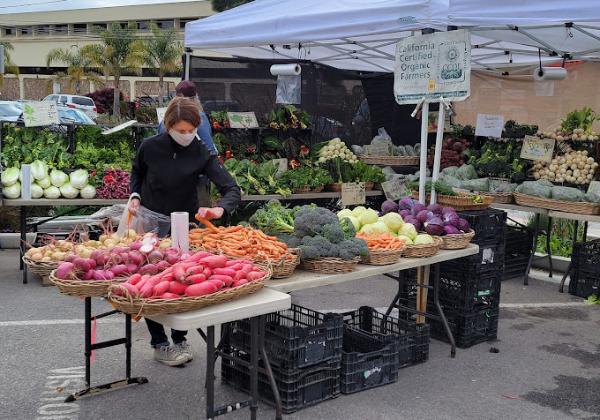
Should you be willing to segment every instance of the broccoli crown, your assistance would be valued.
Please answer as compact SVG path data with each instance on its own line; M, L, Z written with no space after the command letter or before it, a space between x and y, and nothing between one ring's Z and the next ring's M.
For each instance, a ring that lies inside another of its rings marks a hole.
M356 238L351 238L343 241L338 244L337 257L344 259L351 259L357 256L368 256L368 247L364 239Z
M329 223L339 223L336 214L327 209L319 207L314 208L308 206L304 206L298 210L295 216L294 225L294 230L296 235L302 237L307 236L313 236L319 233L319 232L323 226Z
M345 234L345 239L354 238L356 234L356 230L349 218L345 217L340 220L340 224Z
M340 225L339 221L333 223L329 223L323 226L320 231L320 235L324 236L327 240L334 244L338 244L345 239L345 233L343 229Z
M284 234L282 235L278 235L277 237L279 241L285 243L288 247L289 248L298 248L301 244L301 240L303 239L299 237L292 234Z
M319 235L312 237L308 236L303 238L300 246L299 247L302 251L301 258L308 259L328 257L332 256L331 251L332 244L324 236Z

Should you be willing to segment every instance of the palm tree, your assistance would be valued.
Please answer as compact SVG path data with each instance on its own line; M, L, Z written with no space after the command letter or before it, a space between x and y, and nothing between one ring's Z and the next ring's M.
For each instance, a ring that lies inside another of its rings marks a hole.
M4 46L4 67L5 73L12 73L18 77L20 74L19 68L12 62L10 56L9 51L15 50L10 42L6 41L0 41L0 45ZM0 87L4 82L4 74L0 73Z
M250 2L254 0L211 0L211 4L214 11L219 12L225 11L241 5L245 4Z
M175 28L161 29L155 24L151 22L150 27L153 36L143 38L144 48L142 55L143 63L158 73L159 81L158 103L160 108L163 106L164 85L164 77L167 73L176 71L179 67L178 62L183 52L183 44L177 39L179 31Z
M52 90L52 84L60 81L66 78L68 82L67 87L67 91L70 95L75 89L75 94L79 95L81 86L84 80L92 81L101 86L106 85L99 74L91 70L92 63L82 54L82 50L78 49L73 53L67 49L57 48L53 48L46 56L46 64L48 67L54 62L62 62L68 65L67 73L59 72L49 79L46 84L46 91L49 92ZM78 48L73 45L72 47Z
M120 80L122 75L129 73L140 74L141 70L143 43L136 34L137 26L136 22L129 22L126 27L122 27L119 22L113 22L108 29L99 27L93 28L100 33L102 44L90 44L82 47L81 51L84 57L90 61L95 66L101 69L106 77L111 76L114 78L114 90L113 113L114 116L120 117L120 106L119 102L120 94Z

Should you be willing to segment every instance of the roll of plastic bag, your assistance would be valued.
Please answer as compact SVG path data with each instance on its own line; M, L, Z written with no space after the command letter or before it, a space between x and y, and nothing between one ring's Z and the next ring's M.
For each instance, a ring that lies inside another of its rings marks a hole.
M171 246L185 252L189 252L189 216L188 212L171 212Z
M272 65L270 69L271 74L275 76L295 76L300 75L301 71L301 66L298 64L278 64L276 65Z

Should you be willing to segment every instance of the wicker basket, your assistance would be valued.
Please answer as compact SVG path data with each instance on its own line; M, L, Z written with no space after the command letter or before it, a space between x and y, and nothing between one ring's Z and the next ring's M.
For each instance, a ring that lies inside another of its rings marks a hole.
M331 191L338 192L340 192L342 188L342 183L334 183L332 184L327 186L327 189Z
M117 278L110 280L64 280L56 277L56 271L52 271L50 274L50 279L56 286L61 293L68 296L79 297L100 297L108 295L108 290L111 285L121 283L127 280L127 278Z
M497 192L486 192L485 194L486 196L490 196L494 198L494 203L504 203L508 204L510 203L514 203L514 198L513 193Z
M282 279L291 276L296 267L300 264L300 257L302 252L300 248L291 248L284 256L278 260L269 260L266 256L260 255L253 259L253 262L260 263L265 261L271 263L272 273L272 279Z
M373 189L375 190L379 190L379 191L383 190L383 188L381 184L382 183L374 183Z
M361 257L361 263L365 264L376 265L386 265L393 264L398 262L405 248L404 244L402 247L394 249L382 249L370 250L369 255L365 257Z
M324 185L322 185L320 186L315 188L310 191L313 193L318 193L322 191L323 191L324 187Z
M388 156L366 155L359 155L358 159L367 164L380 165L407 166L411 166L418 165L420 161L420 156Z
M443 207L452 207L455 211L474 210L480 210L487 209L494 201L493 197L486 195L480 195L482 199L482 203L475 203L474 204L470 193L468 196L462 196L465 194L457 193L459 196L440 195L436 195L436 203ZM419 199L419 191L413 191L412 194L415 199ZM426 196L426 202L430 202L430 195L429 192Z
M593 215L600 214L600 203L576 202L542 198L520 193L513 193L516 203L520 205L540 208L571 213Z
M297 188L299 187L293 188L293 193L296 194L301 194L310 193L311 191L310 187L306 186L305 187Z
M240 286L208 295L196 297L183 297L172 299L154 299L132 298L125 288L115 285L109 288L108 295L108 300L112 302L121 312L138 316L153 316L172 313L179 313L189 311L216 304L236 299L246 295L254 293L260 290L271 277L271 272L270 267L266 267L266 276L261 279L256 280ZM123 296L117 296L114 292L115 287L122 291Z
M362 258L358 256L350 260L338 258L328 258L306 259L301 261L301 267L303 270L326 274L335 274L352 272L361 259Z
M42 278L49 277L52 272L58 267L58 261L37 261L32 259L25 254L22 258L24 263L30 271L36 274Z
M374 182L365 182L365 191L369 191L372 190L374 186Z
M434 242L429 244L406 244L403 252L403 256L409 258L419 258L430 257L436 254L441 246L443 242L440 237L434 236Z
M440 237L444 243L440 247L440 249L461 249L466 248L475 234L475 232L473 229L469 229L469 231L465 233L459 234L448 234Z

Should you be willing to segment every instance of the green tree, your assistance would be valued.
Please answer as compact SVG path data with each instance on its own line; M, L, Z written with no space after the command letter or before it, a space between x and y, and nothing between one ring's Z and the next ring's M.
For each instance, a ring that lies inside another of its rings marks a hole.
M141 69L142 57L144 45L140 38L136 35L137 25L135 22L130 22L124 27L118 22L113 22L109 28L94 27L95 31L99 32L101 40L101 44L90 44L81 48L83 56L95 66L101 69L106 77L112 76L114 80L114 90L113 115L120 117L120 106L119 102L120 92L120 81L122 76L126 74L141 74Z
M67 72L58 72L51 77L46 83L46 93L52 92L52 85L65 79L68 81L67 87L67 91L70 95L73 91L79 96L83 80L91 81L103 87L106 84L99 74L90 68L94 65L88 58L83 55L82 50L73 45L76 50L72 52L67 49L57 48L50 50L46 57L46 64L49 68L53 62L61 62L67 65Z
M178 40L179 31L175 28L162 29L152 22L150 28L152 32L151 36L143 38L143 42L144 46L142 54L143 63L158 73L159 81L158 103L159 107L163 107L164 85L164 78L167 73L176 71L180 67L178 63L183 52L183 46L182 42Z
M225 11L250 2L254 0L211 0L212 7L214 11L219 12Z
M19 68L11 60L9 51L13 51L15 49L10 42L6 41L0 41L0 45L4 46L4 65L5 73L10 73L15 75L18 77L20 74ZM0 87L4 82L4 74L0 74Z

